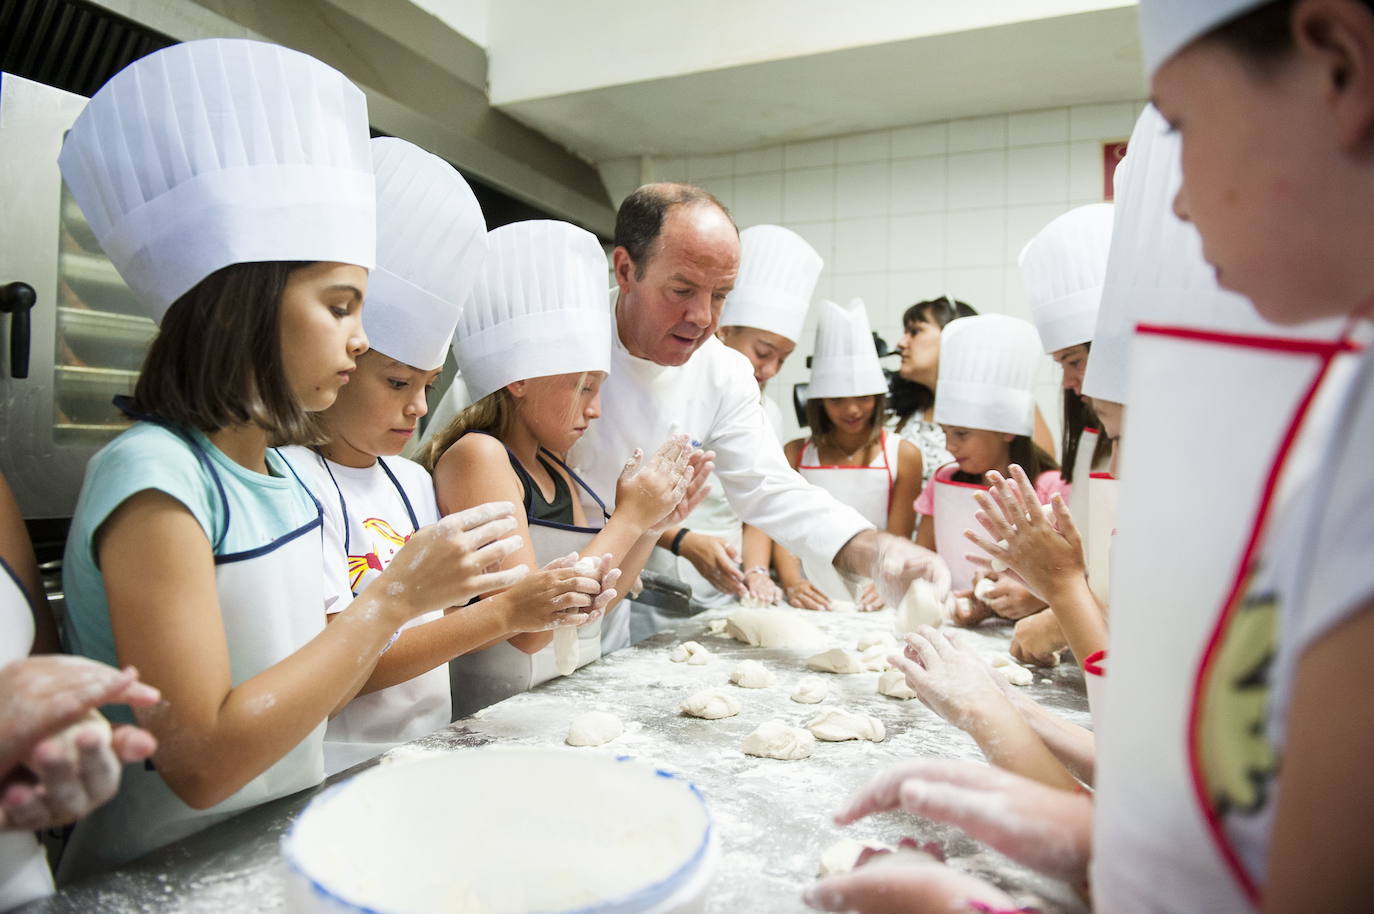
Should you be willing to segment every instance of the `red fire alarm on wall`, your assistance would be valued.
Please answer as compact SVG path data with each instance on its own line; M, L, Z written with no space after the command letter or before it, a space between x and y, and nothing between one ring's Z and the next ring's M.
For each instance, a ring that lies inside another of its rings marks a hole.
M1118 166L1126 154L1128 144L1124 141L1103 143L1103 170L1104 180L1103 199L1110 202L1114 200L1114 176Z

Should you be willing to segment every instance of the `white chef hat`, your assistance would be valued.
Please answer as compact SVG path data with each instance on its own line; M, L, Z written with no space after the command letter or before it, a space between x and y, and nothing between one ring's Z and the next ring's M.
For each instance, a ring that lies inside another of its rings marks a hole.
M779 334L794 343L798 342L823 261L814 248L799 235L781 226L764 224L752 226L740 232L740 265L735 285L727 296L720 325L752 327Z
M487 249L487 233L484 219L473 191L449 163L404 140L382 136L371 141L373 166L377 181L378 265L370 276L363 317L364 327L373 350L424 371L442 366L463 306L477 280Z
M811 377L807 393L809 398L823 398L861 396L886 393L888 386L880 364L869 321L862 300L855 298L844 307L829 301L821 301L812 362Z
M1267 0L1140 0L1139 7L1140 32L1147 73L1152 76L1161 65L1188 44L1229 21L1263 4Z
M371 268L375 260L376 210L365 95L339 72L305 54L268 43L235 39L210 39L177 44L132 62L96 93L69 132L59 156L61 172L105 253L154 319L160 321L171 304L212 273L233 263L270 261L336 261Z
M604 251L593 234L563 221L536 220L509 224L488 233L488 254L479 279L462 313L453 347L473 402L515 381L559 374L610 370L612 332L606 288L607 263Z
M970 316L951 322L942 330L934 419L941 424L1020 435L1032 435L1034 430L1034 405L1033 388L1037 367L1043 357L1036 328L1027 321L1000 314Z
M1113 206L1107 202L1078 207L1061 215L1045 226L1022 250L1018 262L1029 299L1032 318L1047 354L1092 340L1102 289L1113 223Z
M1083 385L1085 395L1118 403L1126 403L1130 344L1138 323L1227 328L1235 332L1265 332L1269 325L1256 314L1246 297L1219 288L1214 270L1205 262L1197 229L1174 215L1173 202L1182 180L1179 136L1168 131L1167 124L1151 105L1141 113L1129 141L1127 155L1116 171L1116 217L1093 346Z

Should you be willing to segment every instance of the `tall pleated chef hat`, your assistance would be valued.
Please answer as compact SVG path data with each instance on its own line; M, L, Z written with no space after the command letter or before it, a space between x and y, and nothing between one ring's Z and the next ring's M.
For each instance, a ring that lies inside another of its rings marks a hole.
M478 279L487 250L487 228L475 195L459 173L444 160L404 140L382 136L371 141L373 165L377 184L377 265L370 277L362 320L373 350L426 372L442 366L463 306Z
M798 234L781 226L764 224L752 226L740 232L741 259L736 282L726 300L719 325L752 327L779 334L793 343L799 342L806 315L824 262L815 249Z
M174 45L132 62L95 94L66 137L59 158L61 172L103 250L153 318L159 322L172 304L211 273L235 263L273 261L334 261L372 268L375 259L376 207L365 95L342 74L307 55L272 44L238 39L209 39Z
M453 347L473 403L514 381L575 372L610 371L612 329L606 289L607 260L595 235L563 221L536 220L507 224L488 233L488 254L479 278L462 313Z
M856 298L844 307L829 301L822 301L816 333L808 395L813 398L850 397L886 393L888 386L880 364L868 317L863 302Z
M1027 321L1005 315L989 314L969 317L950 322L942 331L934 420L940 424L1020 435L1031 435L1034 430L1034 408L1033 387L1038 366L1043 357L1036 328Z
M1075 208L1048 223L1022 250L1018 262L1030 303L1031 315L1046 354L1091 341L1100 303L1113 222L1113 206L1107 202Z
M1272 327L1257 315L1246 297L1219 288L1213 268L1204 261L1201 239L1195 227L1176 218L1172 205L1182 180L1180 142L1153 106L1147 106L1139 117L1128 144L1128 152L1115 174L1116 217L1093 344L1083 385L1084 395L1126 404L1130 346L1137 324L1144 323L1262 333L1272 332Z
M1140 32L1147 72L1151 77L1161 65L1188 44L1229 21L1264 4L1267 0L1140 0L1139 7Z

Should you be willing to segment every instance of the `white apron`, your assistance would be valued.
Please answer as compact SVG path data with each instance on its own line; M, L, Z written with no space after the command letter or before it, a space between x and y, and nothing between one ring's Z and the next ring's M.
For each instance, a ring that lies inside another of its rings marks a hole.
M1216 661L1252 662L1254 658L1220 657L1230 609L1246 582L1262 541L1261 529L1319 447L1331 422L1323 404L1340 386L1349 358L1336 358L1337 346L1323 341L1246 336L1173 328L1140 327L1131 357L1131 403L1126 415L1126 460L1112 579L1113 601L1105 692L1093 712L1098 735L1098 769L1092 879L1098 909L1119 912L1250 910L1257 903L1256 876L1245 869L1211 799L1227 784L1248 783L1250 758L1229 758L1230 771L1203 757L1219 748L1214 742L1200 747L1198 726L1219 696L1233 699L1223 710L1232 716L1262 710L1244 707L1244 667L1217 668Z
M323 779L323 739L326 722L322 720L296 747L234 794L209 809L195 810L176 797L149 762L125 765L117 797L77 824L63 854L58 874L64 883L123 863L213 825L235 813L319 784ZM229 653L231 685L235 687L295 653L323 630L320 590L321 522L317 503L316 518L271 542L248 551L223 555L215 543L216 590ZM219 478L213 464L193 438L185 438L214 478Z
M448 671L445 664L409 680L355 698L327 723L324 746L325 773L331 775L378 755L394 746L425 735L448 724L451 712ZM337 491L345 557L352 554L349 508L342 489L324 457L316 455ZM396 491L405 509L410 526L406 539L420 528L420 523L405 489L383 458L378 458L378 465ZM369 568L351 589L355 599L381 571ZM412 619L401 630L440 619L444 611L437 610Z
M621 601L609 616L576 628L561 628L554 631L555 640L534 654L529 654L504 641L456 658L450 662L455 720L560 676L556 657L559 638L576 640L576 670L629 643L629 601ZM540 566L571 553L582 553L600 528L572 526L528 517L534 484L513 456L512 465L521 476L526 489L527 522L536 561ZM553 455L544 452L567 472L575 485L582 488L606 514L601 499L570 469ZM570 642L564 649L572 649Z
M0 912L52 894L53 882L44 850L32 832L22 831L0 832ZM7 563L0 559L0 667L27 657L32 647L35 634L34 620L28 598L17 576Z
M971 590L977 568L964 557L977 549L962 534L967 528L981 534L986 533L974 517L979 508L973 497L974 492L987 492L987 486L942 479L938 469L927 484L933 486L934 517L937 553L946 562L951 574L951 588L956 591Z
M897 473L900 438L883 429L877 454L868 466L821 465L817 446L809 438L804 446L797 469L806 481L827 491L842 503L856 510L879 530L887 529L893 487ZM866 580L850 584L831 563L822 563L802 556L803 569L807 579L832 600L856 601Z
M1091 589L1104 602L1109 600L1109 557L1112 534L1116 527L1116 480L1110 473L1093 471L1092 463L1101 432L1088 428L1081 433L1076 456L1068 505L1083 542L1085 560Z

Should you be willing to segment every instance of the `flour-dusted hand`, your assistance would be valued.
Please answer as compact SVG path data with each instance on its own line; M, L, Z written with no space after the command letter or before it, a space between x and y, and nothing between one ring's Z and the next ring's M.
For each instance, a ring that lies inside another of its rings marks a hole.
M415 532L354 604L364 605L379 595L389 598L389 604L402 608L404 618L397 619L398 625L427 612L465 604L475 596L509 588L529 571L524 564L502 569L501 564L523 546L523 539L516 533L515 506L509 502L491 502L451 514Z
M623 468L616 485L616 514L627 519L639 529L650 533L672 515L682 502L695 475L691 460L694 449L685 435L676 435L669 438L647 459L641 450L636 449Z
M871 582L864 586L856 605L857 611L862 612L873 612L881 610L886 606L875 585Z
M1081 537L1061 496L1055 495L1047 509L1041 506L1032 483L1020 466L1013 466L1011 482L994 471L986 477L992 484L988 493L974 493L981 510L975 515L993 541L971 531L963 534L992 558L1000 561L1017 574L1033 595L1053 604L1052 596L1062 589L1067 581L1087 575Z
M805 890L802 901L816 910L864 914L946 914L976 910L971 906L977 902L993 910L1011 910L1016 906L1009 896L994 886L933 860L899 861L888 865L863 864L848 872L823 878Z
M832 608L829 598L818 588L808 580L801 579L794 582L784 584L784 594L789 605L799 608L817 611L828 611Z
M902 654L890 657L889 662L903 673L920 701L946 721L964 731L973 731L995 711L1008 706L1007 699L994 678L996 674L976 652L930 626L922 626L906 636L907 646Z
M594 558L580 566L577 552L554 560L537 571L527 574L506 591L501 605L507 607L506 626L509 632L536 632L547 631L566 625L581 625L594 619L595 602L601 595L605 559Z
M1056 666L1060 661L1061 654L1069 645L1053 612L1046 609L1017 621L1014 628L1009 653L1020 663L1048 667Z
M714 469L715 453L694 448L691 452L688 463L688 483L681 499L674 508L649 530L650 533L660 533L665 530L681 526L684 521L701 503L711 491L709 478Z
M886 605L898 606L913 582L919 578L925 579L934 584L940 600L949 602L951 577L948 565L934 552L917 545L905 538L878 532L869 567L859 572L872 580L878 593Z
M1043 610L1045 606L1045 602L1032 593L1025 583L1016 576L1006 573L989 575L984 578L989 583L982 588L981 602L999 617L1012 621L1021 619Z
M1053 788L982 763L950 760L922 760L904 763L879 774L834 817L837 824L848 825L867 816L898 809L957 826L971 836L1019 862L1047 874L1081 885L1086 879L1092 836L1092 801L1087 795Z
M722 539L696 531L690 531L680 540L679 555L688 560L697 571L719 592L739 597L745 596L746 591L744 577L738 552L734 546Z
M769 575L767 569L760 566L745 571L744 579L747 595L762 604L769 605L780 602L784 597L782 589L777 586Z

